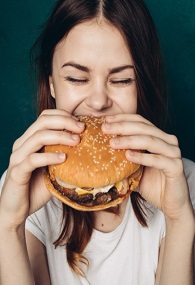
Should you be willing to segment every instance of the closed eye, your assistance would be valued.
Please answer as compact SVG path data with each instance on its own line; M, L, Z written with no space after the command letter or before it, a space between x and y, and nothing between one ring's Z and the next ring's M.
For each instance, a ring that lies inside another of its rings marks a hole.
M65 76L65 80L70 82L74 84L79 84L88 83L89 79L85 78L75 78L67 76L66 78Z
M125 79L111 79L109 82L113 85L121 86L126 85L130 85L133 81L134 83L135 79L129 78Z

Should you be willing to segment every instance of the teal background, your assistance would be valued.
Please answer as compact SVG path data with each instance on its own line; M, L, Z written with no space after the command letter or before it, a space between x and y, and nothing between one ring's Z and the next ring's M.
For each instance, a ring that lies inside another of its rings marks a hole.
M8 165L10 155L13 142L17 139L36 118L35 101L30 72L29 52L41 25L47 17L49 12L55 1L49 0L42 1L38 0L16 1L7 0L1 1L0 16L0 94L1 98L0 127L0 176ZM167 70L169 85L170 109L171 121L168 125L168 130L175 134L179 139L183 156L191 159L195 161L195 96L195 0L147 0L146 2L150 10L157 27L159 35L164 59Z

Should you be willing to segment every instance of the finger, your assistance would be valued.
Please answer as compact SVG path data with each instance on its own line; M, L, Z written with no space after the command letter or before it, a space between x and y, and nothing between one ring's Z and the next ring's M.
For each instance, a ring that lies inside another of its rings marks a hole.
M121 122L125 121L138 122L144 122L150 125L154 125L151 122L140 115L138 114L119 114L111 116L106 116L106 122L108 123Z
M146 153L142 153L130 150L126 150L126 158L130 161L134 163L140 164L144 166L155 168L160 170L163 171L166 176L170 178L180 177L182 175L183 171L183 164L181 159L179 158L174 159L169 157L162 156L162 155Z
M84 129L84 123L80 122L72 117L60 115L49 115L45 114L38 118L36 126L39 129L48 129L61 130L65 130L73 132L78 133L82 132Z
M56 116L57 115L67 116L68 117L73 118L73 119L78 121L79 120L78 117L75 116L62 109L46 109L38 116L40 117L44 115Z
M19 163L27 157L32 154L39 151L43 146L48 145L53 145L62 144L66 145L75 146L80 142L80 136L76 134L72 134L68 132L62 131L60 131L40 130L36 132L21 145L17 150L12 153L10 160L10 165L14 165Z
M178 142L177 138L173 135L168 134L164 132L155 126L147 123L145 122L130 122L125 121L121 122L107 123L102 125L102 131L106 133L107 134L118 135L122 135L126 136L131 135L133 136L138 135L142 135L147 136L156 137L169 143L169 144L178 146Z
M61 115L71 117L72 115L66 111L62 109L46 109L42 111L42 112L39 116L39 117L43 115L52 115L50 116L55 115L53 116L57 115Z
M173 145L168 143L163 140L156 137L150 136L145 136L141 135L139 136L133 136L119 137L113 138L110 140L110 144L112 148L117 149L123 149L142 150L147 151L151 153L164 155L165 156L175 158L180 158L181 156L181 152L178 146Z
M14 166L10 171L10 177L14 182L15 183L20 184L24 184L28 183L32 173L35 169L49 165L58 164L64 162L66 158L65 154L60 152L56 152L54 153L34 153L30 155L26 158L19 164Z
M81 122L79 122L71 117L64 116L60 115L59 114L54 116L55 115L41 114L43 115L39 117L35 123L31 125L28 129L15 143L13 147L13 151L14 151L20 147L26 140L36 132L39 130L50 130L48 129L57 130L63 130L65 129L74 133L81 133L84 129L84 124Z

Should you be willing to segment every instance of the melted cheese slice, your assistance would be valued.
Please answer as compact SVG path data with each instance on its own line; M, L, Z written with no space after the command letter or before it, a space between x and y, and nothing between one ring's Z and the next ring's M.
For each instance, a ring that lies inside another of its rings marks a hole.
M124 179L121 181L115 184L104 186L106 187L95 188L87 189L83 189L79 187L75 186L77 185L72 185L62 181L58 178L56 178L57 183L61 186L65 188L71 189L75 189L75 191L79 194L77 195L91 194L95 197L96 194L100 192L102 193L106 193L114 186L116 187L119 193L123 195L126 194L129 189L129 186L128 179Z
M117 189L120 195L121 194L123 195L126 194L129 189L129 186L128 179L123 179L123 180L115 184L115 186Z
M82 189L78 187L74 190L79 194L77 195L88 194L93 194L94 197L97 193L101 192L104 193L106 193L115 185L109 185L104 187L98 188L94 188L90 190L89 190Z

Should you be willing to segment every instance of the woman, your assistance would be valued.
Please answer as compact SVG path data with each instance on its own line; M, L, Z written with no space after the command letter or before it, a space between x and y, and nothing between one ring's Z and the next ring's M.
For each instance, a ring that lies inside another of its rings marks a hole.
M1 284L47 284L132 284L136 285L147 284L193 284L192 252L194 236L194 216L188 190L188 183L193 193L195 167L193 163L185 160L188 182L184 174L183 163L176 136L167 134L160 129L163 109L163 96L162 69L156 32L147 9L141 0L103 1L65 0L57 2L45 27L34 48L38 47L39 110L41 114L36 121L14 144L6 177L2 178L2 190L0 210L1 231L0 235L1 247L0 254ZM43 170L45 166L63 162L66 158L64 153L41 153L40 149L45 145L56 144L77 145L80 140L79 135L86 127L75 118L79 115L106 116L106 123L101 127L104 133L121 135L117 140L110 140L111 147L115 149L126 149L127 159L145 166L144 172L139 188L131 197L120 204L117 213L110 211L97 212L93 214L78 212L62 204L51 196L45 186L43 179ZM145 153L136 153L133 149L144 149ZM65 129L72 133L61 131Z

